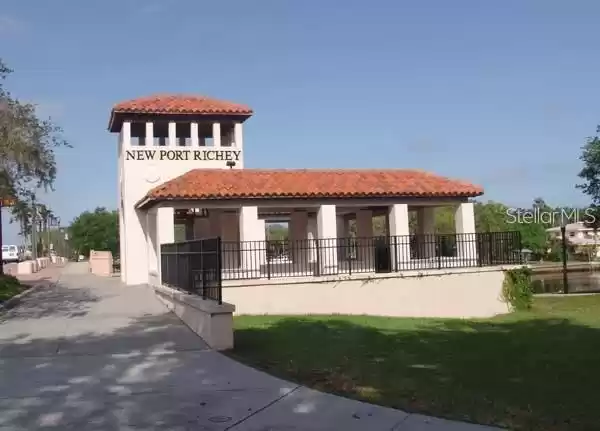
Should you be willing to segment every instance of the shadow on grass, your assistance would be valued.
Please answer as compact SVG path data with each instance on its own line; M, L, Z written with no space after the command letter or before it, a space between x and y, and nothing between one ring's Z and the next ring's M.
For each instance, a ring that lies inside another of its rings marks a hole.
M600 421L598 396L600 389L600 330L576 324L568 320L547 318L499 321L423 320L362 317L287 317L245 316L236 319L235 348L229 355L273 374L320 390L409 411L484 424L491 424L518 430L567 430L572 431L600 429Z

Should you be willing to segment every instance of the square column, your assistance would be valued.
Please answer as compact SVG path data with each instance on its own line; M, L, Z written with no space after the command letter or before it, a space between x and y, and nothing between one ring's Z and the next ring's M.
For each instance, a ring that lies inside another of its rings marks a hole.
M455 212L455 224L457 247L457 256L462 262L476 260L478 256L475 224L474 207L473 203L469 202L459 204Z
M177 124L174 122L169 122L168 127L168 135L167 146L175 147L178 144L177 139Z
M317 263L317 251L316 244L318 236L317 221L316 217L309 217L307 223L308 242L310 248L308 252L308 258L310 263Z
M160 260L161 262L160 246L158 246L158 231L157 227L158 223L157 216L157 210L156 208L149 210L146 214L146 241L147 249L148 269L148 273L154 273L160 278Z
M293 262L295 271L303 271L308 268L309 256L308 224L308 213L304 211L294 211L290 214L289 233L291 258Z
M148 232L154 230L155 236L152 241L152 245L154 248L154 252L149 254L149 260L151 256L155 258L156 266L154 269L158 274L160 279L162 279L161 269L162 265L161 250L161 245L175 242L174 233L175 229L174 222L174 208L157 208L152 217L149 218ZM149 270L152 271L152 263L149 261Z
M212 127L213 141L213 146L216 147L221 147L221 124L219 123L213 123Z
M243 149L243 124L241 123L235 123L234 127L233 146L239 149Z
M199 140L199 132L198 123L196 122L191 122L190 125L190 142L192 147L197 147L200 145Z
M239 226L241 270L250 277L259 277L261 268L266 262L266 254L264 238L265 239L264 224L259 222L258 215L258 211L256 206L245 206L240 208L239 217ZM263 229L261 233L261 225Z
M337 246L338 260L342 261L347 259L349 250L348 246L349 226L346 219L343 215L336 215L336 229L337 233L336 235L337 239L336 246Z
M337 274L338 270L337 241L337 224L336 209L335 205L320 205L317 215L318 256L319 267L318 270L320 275Z
M145 146L154 146L154 131L153 122L147 122L145 126Z
M131 208L125 208L124 220L125 228L125 238L121 237L119 241L125 241L126 245L124 249L126 253L125 260L121 256L122 262L126 262L127 267L124 276L122 275L123 282L128 285L148 284L148 253L147 218L146 211L142 210L138 210Z
M372 255L374 246L373 241L373 230L372 211L361 209L356 212L357 245L357 261L373 264L373 260Z
M422 207L417 209L417 237L418 257L425 259L436 257L435 217L435 207Z
M392 263L393 269L400 270L404 270L409 269L408 265L411 259L409 220L408 208L408 204L393 204L389 209L388 219L392 250Z
M120 253L119 257L120 259L121 272L120 276L122 282L126 282L127 276L127 243L126 239L127 237L124 206L123 202L124 196L124 184L125 180L124 176L123 159L124 152L131 147L131 123L128 121L124 121L121 128L120 135L120 139L121 145L119 159L119 173L118 196L119 203L118 212L119 221Z
M174 209L167 207L157 208L157 234L158 244L165 244L174 242Z
M120 252L119 250L120 256L119 254L121 268L121 272L120 277L122 282L125 282L126 277L127 265L126 261L127 255L126 243L125 238L127 237L125 227L124 215L122 210L118 210L119 222L119 238L121 239L119 242Z

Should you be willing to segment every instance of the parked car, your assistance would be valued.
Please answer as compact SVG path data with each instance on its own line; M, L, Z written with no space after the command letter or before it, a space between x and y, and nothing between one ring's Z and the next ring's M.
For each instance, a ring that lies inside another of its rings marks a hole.
M9 263L18 262L22 259L20 259L20 255L18 247L15 245L3 245L2 248L2 263Z

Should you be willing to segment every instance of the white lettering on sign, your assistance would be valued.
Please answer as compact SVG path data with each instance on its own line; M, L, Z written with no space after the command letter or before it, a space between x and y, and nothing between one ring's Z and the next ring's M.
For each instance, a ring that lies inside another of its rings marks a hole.
M166 150L159 150L141 149L139 150L126 150L126 160L134 160L141 161L154 160L161 161L165 160L176 161L239 161L241 150L192 150L188 149Z

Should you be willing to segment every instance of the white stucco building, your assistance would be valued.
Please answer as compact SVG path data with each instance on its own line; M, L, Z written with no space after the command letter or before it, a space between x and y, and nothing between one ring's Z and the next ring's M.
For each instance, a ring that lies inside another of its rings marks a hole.
M469 262L478 259L473 206L468 199L483 194L481 187L417 170L272 170L244 169L244 152L253 145L244 141L244 126L253 113L247 106L202 97L160 95L118 103L111 112L109 130L118 134L120 251L122 280L129 285L147 283L152 276L161 277L161 244L173 243L176 224L185 224L186 239L221 237L223 250L223 279L270 277L277 264L286 265L289 271L306 274L316 271L321 275L348 272L369 260L373 246L373 216L385 216L388 237L392 238L391 266L429 267L442 259ZM455 210L455 231L465 241L457 241L452 255L442 257L438 244L421 239L434 233L434 208L451 205ZM295 242L284 256L270 256L265 247L265 222L286 221L289 225L289 240ZM422 235L419 244L410 239L409 212L417 214L417 233ZM349 223L355 223L356 233L350 248L343 240L349 236ZM197 209L189 215L180 216L180 210Z
M596 258L600 257L600 235L592 228L588 226L583 222L577 222L573 223L565 224L566 240L568 245L578 248L584 248L591 252L595 249L595 256ZM546 230L546 231L552 239L558 241L562 240L561 227L554 227Z

